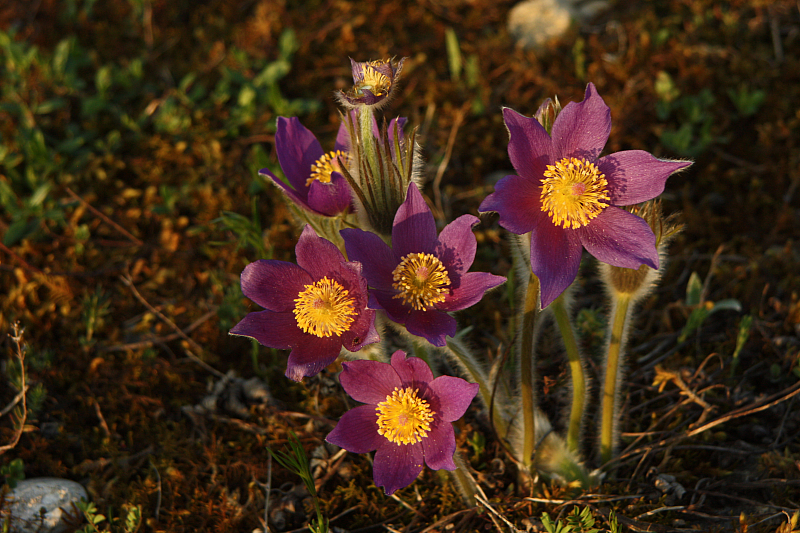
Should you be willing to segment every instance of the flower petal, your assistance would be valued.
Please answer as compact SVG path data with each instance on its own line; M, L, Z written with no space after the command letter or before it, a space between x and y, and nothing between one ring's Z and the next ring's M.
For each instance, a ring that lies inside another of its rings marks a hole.
M452 280L454 275L459 276L468 271L474 260L477 246L476 239L471 229L481 221L473 215L463 215L458 218L443 228L436 241L434 254L443 264Z
M433 345L441 347L446 345L446 337L455 335L457 327L455 319L446 313L433 309L425 311L411 311L408 316L404 324L409 333L425 338L429 342Z
M430 309L426 311L414 310L409 306L403 304L401 299L393 297L398 291L384 291L372 289L370 293L376 304L385 311L389 319L396 323L404 325L409 333L422 337L435 346L444 346L446 342L446 336L454 336L456 331L456 321L446 313L435 309Z
M350 152L350 138L346 123L347 117L344 115L344 119L340 125L335 142L334 151ZM354 124L357 124L357 118L354 111L349 111L352 115Z
M365 453L375 450L387 440L378 433L377 415L375 405L360 405L344 413L335 427L326 437L326 441L345 449L352 453Z
M451 294L447 296L443 302L436 304L436 308L442 311L451 312L468 308L480 301L486 291L499 285L506 281L506 278L488 273L478 272L470 272L463 275L460 280L460 285L451 291Z
M314 180L308 188L308 204L310 208L326 216L334 216L347 211L351 208L352 202L352 195L351 188L344 176L338 172L335 171L331 173L331 181L328 183L323 183L318 180Z
M279 117L277 121L277 129L275 137L276 148L281 168L296 191L300 191L306 188L306 180L310 177L312 165L324 155L321 145L311 131L301 124L298 118L294 117L289 118Z
M404 324L411 312L413 308L402 303L402 299L393 297L398 294L398 291L393 289L389 290L370 289L370 308L383 309L391 320L399 324Z
M513 233L522 235L531 231L538 226L544 217L540 202L541 192L540 181L536 181L515 175L508 175L496 183L494 192L487 196L480 205L479 212L496 211L500 216L499 225Z
M386 363L368 360L355 360L342 363L343 370L339 377L340 383L346 392L356 401L368 404L375 405L386 400L396 387L401 387L402 381L392 366Z
M413 383L422 384L427 384L433 380L433 374L427 363L423 359L416 357L407 357L407 353L397 349L391 357L391 365L397 373L403 383L403 386L408 386Z
M375 325L375 319L376 311L371 309L361 309L358 315L347 332L341 335L343 347L352 352L356 352L367 345L380 341L380 337Z
M274 260L259 260L247 265L241 275L241 287L244 295L266 309L274 311L286 311L294 308L294 299L304 290L305 285L313 283L311 276L299 266L292 263Z
M503 108L503 114L504 120L510 136L508 147L509 157L513 166L520 175L532 181L537 185L542 181L546 165L554 163L556 155L553 148L553 142L542 125L534 117L526 117L509 108Z
M259 169L259 174L267 176L277 185L281 188L286 195L296 204L304 209L311 210L307 202L308 188L304 186L300 189L296 191L289 185L279 178L267 168Z
M655 243L655 237L649 225L641 218L622 209L614 207L607 207L585 227L574 230L579 237L582 244L591 254L599 260L611 265L626 268L637 268L644 263L654 269L658 269L659 263L659 258Z
M373 473L374 483L378 486L383 486L387 495L391 495L397 490L410 485L419 475L423 467L423 448L421 444L399 445L387 442L377 449L373 463Z
M396 257L400 258L410 253L433 253L437 237L437 232L434 218L432 213L414 182L409 184L406 198L396 213L392 230L392 248Z
M537 275L540 281L541 289L541 305L544 309L573 282L577 274L580 263L582 249L577 236L570 230L565 230L555 225L551 222L541 224L531 234L531 265L533 273Z
M352 262L340 262L331 266L328 276L340 282L353 300L353 306L356 314L353 321L349 326L348 330L342 333L341 338L343 347L352 352L360 350L363 346L380 340L375 324L375 311L369 308L369 294L366 279L363 275L361 263L354 261Z
M379 236L373 233L354 228L348 228L340 231L344 241L348 259L352 261L357 261L362 264L363 274L370 286L379 289L392 290L392 273L398 264L391 249Z
M438 396L439 402L439 414L443 421L449 423L457 420L462 417L479 390L479 385L476 383L470 383L460 378L445 375L436 378L429 385L431 392Z
M289 349L300 344L306 334L298 328L293 313L289 312L276 312L268 311L253 312L249 313L235 326L230 331L231 335L251 337L265 346L277 349Z
M315 281L329 275L332 270L338 269L341 264L345 262L345 258L337 247L328 240L318 236L315 231L310 225L306 225L303 230L297 242L295 248L297 264L307 272L311 277Z
M664 191L666 179L675 172L692 164L688 161L671 161L659 160L649 153L641 150L632 150L614 153L599 159L596 164L601 172L605 175L608 182L608 189L611 199L611 205L623 206L637 204L656 197Z
M396 117L398 118L391 119L388 125L387 133L388 139L390 143L394 143L394 133L395 123L397 124L398 136L399 140L402 142L404 135L404 131L403 131L408 119L405 117Z
M287 363L286 377L299 382L305 377L313 376L337 359L341 351L341 340L338 336L320 337L309 334L304 334L299 345L295 347L289 355Z
M571 102L567 104L559 114L554 122L551 133L554 150L557 158L575 157L592 161L598 158L608 139L611 128L610 110L598 93L594 85L590 82L586 88L584 100L579 103Z
M452 425L448 422L441 422L437 425L432 427L427 436L422 441L425 463L433 470L438 470L442 469L452 471L457 468L453 460L453 456L456 450L456 446L454 432Z

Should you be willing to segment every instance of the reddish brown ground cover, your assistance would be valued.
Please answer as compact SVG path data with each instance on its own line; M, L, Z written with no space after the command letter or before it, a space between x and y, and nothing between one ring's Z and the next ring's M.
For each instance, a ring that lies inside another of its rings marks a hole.
M297 478L268 461L267 445L281 450L291 429L321 462L313 463L323 507L332 524L350 531L482 531L508 527L483 508L466 509L446 477L427 471L395 500L372 485L369 457L343 454L330 461L322 442L348 401L329 371L298 386L284 379L285 355L226 334L251 307L238 291L238 275L246 264L262 256L291 261L298 230L276 190L255 176L261 166L275 167L273 136L276 116L294 112L331 147L339 119L332 91L349 86L349 60L407 56L401 93L388 111L417 123L429 181L424 191L441 223L476 210L499 176L511 172L500 108L506 105L530 116L546 96L578 101L591 80L612 110L613 126L607 152L642 148L663 157L692 157L693 168L668 180L664 210L681 212L686 229L674 242L662 287L643 305L632 339L623 428L623 454L606 482L586 493L541 485L532 499L516 486L515 470L480 413L472 411L458 425L458 442L494 508L518 528L535 527L542 511L566 513L574 502L589 506L601 522L611 508L632 531L748 531L776 531L782 511L800 508L800 412L797 397L800 359L800 191L800 13L794 1L671 0L619 2L538 53L515 48L505 28L510 1L425 0L417 2L208 0L204 2L40 0L6 2L0 9L0 30L4 32L0 178L0 325L3 337L0 407L16 397L15 344L5 335L17 321L24 329L27 382L36 388L19 442L0 456L0 466L21 458L26 477L59 476L83 482L100 512L110 518L100 529L124 530L112 519L131 506L142 507L142 531L244 531L263 526L265 482L272 482L271 528L289 530L303 527L312 515ZM248 407L246 419L224 412L205 417L194 410L222 374L263 378L275 400ZM489 358L502 356L513 340L507 294L500 289L460 319L474 326L470 339ZM604 297L588 262L578 304L596 311L578 318L588 354L602 348ZM509 249L491 215L476 230L480 248L474 269L506 275L510 267ZM704 280L701 305L736 298L743 311L714 313L682 343L677 339L693 309L685 299L691 272ZM554 414L564 407L565 368L553 339L544 337L542 400ZM672 500L655 485L657 472L673 475L688 493ZM0 446L15 441L21 411L0 417ZM452 73L445 40L452 29L466 68ZM740 330L750 331L732 367ZM12 54L36 46L34 61ZM297 47L279 45L293 29Z

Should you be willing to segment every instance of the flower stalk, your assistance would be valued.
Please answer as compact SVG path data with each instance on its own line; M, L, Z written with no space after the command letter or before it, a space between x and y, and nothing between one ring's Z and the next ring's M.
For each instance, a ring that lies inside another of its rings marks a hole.
M675 221L675 215L663 217L660 201L651 201L629 209L632 213L642 218L654 233L658 253L661 259L659 269L653 269L645 265L635 269L623 268L605 264L601 265L601 274L612 302L611 321L608 337L608 345L604 367L605 371L601 402L600 457L603 464L613 458L617 446L620 403L618 385L621 380L625 354L624 349L629 330L633 307L647 296L660 279L664 267L667 243L682 229L682 225Z
M376 151L376 143L373 134L373 128L374 114L371 107L364 106L357 111L360 146L360 151L363 158L363 164L367 165L365 176L380 176L381 174ZM381 179L378 184L382 190L377 195L376 201L378 209L385 209L386 207L382 201L385 197L385 190L386 184Z
M523 417L523 440L521 462L528 470L533 465L536 446L536 429L535 412L536 408L535 385L535 335L537 322L540 312L540 284L537 276L531 273L527 282L524 304L521 310L522 328L519 355L522 411Z
M630 316L629 312L631 295L625 293L613 292L612 322L605 366L605 376L602 393L601 406L601 419L600 448L601 462L605 465L612 457L618 440L616 422L619 417L619 395L617 391L617 384L621 376L623 355L622 351L623 343L627 336Z
M460 451L456 450L453 459L457 468L453 471L449 472L456 486L461 494L464 504L468 507L475 507L477 504L476 496L477 492L477 484L475 480L468 470Z
M582 435L583 421L587 396L588 385L585 373L584 362L577 343L574 327L570 318L566 302L567 292L560 295L553 303L551 307L565 347L571 374L572 392L572 398L568 425L567 444L571 451L577 452Z

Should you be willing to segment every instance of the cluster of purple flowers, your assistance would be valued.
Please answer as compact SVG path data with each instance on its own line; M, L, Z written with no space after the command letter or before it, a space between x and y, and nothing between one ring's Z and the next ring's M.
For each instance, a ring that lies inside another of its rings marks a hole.
M412 181L391 227L391 245L375 232L354 228L340 230L347 259L337 246L306 226L296 245L297 264L263 259L247 266L241 276L242 292L265 310L248 314L230 333L255 339L267 347L291 350L285 376L297 381L315 375L346 351L355 352L381 339L375 325L376 311L436 347L446 346L446 338L456 334L456 320L449 314L475 305L487 291L503 283L506 278L483 272L469 272L477 249L472 229L480 220L473 215L463 215L438 232L432 212ZM644 151L627 151L599 157L611 130L609 109L590 82L583 102L568 104L555 119L549 133L536 118L525 117L508 108L503 111L510 137L508 152L517 174L504 177L479 208L500 213L499 224L515 234L530 234L531 270L541 281L541 306L546 307L575 280L583 248L602 261L622 268L659 267L654 234L645 221L620 207L641 202L661 194L667 177L690 163L658 160ZM390 364L366 360L345 362L339 379L346 392L362 405L346 412L327 440L357 454L376 450L373 479L390 494L414 481L426 463L432 469L454 470L455 437L451 423L463 416L479 386L451 376L435 377L425 361L396 351ZM345 216L357 208L357 200L345 176L353 165L346 126L340 128L333 151L325 153L315 136L295 118L278 118L275 148L287 184L266 168L260 172L270 177L296 205L319 217ZM403 62L351 62L355 88L338 96L354 115L365 106L381 107L393 90ZM400 133L406 119L397 119Z

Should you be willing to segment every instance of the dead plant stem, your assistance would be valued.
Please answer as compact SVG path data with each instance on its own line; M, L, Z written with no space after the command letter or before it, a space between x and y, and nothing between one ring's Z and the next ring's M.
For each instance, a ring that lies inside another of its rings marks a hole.
M22 410L22 418L12 440L9 444L0 447L0 455L14 448L18 443L24 430L25 424L27 420L27 404L25 391L27 391L26 378L24 360L24 351L22 345L22 336L24 331L17 322L13 326L14 333L10 336L16 346L16 356L20 363L20 382Z

